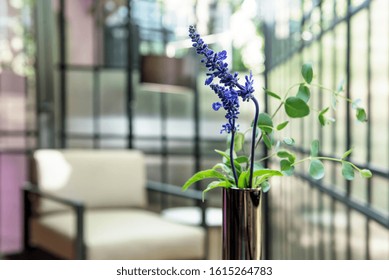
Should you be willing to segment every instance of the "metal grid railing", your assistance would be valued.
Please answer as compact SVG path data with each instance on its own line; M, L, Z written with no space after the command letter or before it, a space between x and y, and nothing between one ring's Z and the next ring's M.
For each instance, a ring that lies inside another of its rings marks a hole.
M289 37L277 38L274 32L277 22L265 26L266 45L265 49L267 61L265 77L269 88L281 91L296 80L301 64L308 61L313 63L317 82L335 89L341 77L346 81L345 92L346 97L352 99L362 98L370 118L365 126L360 126L353 121L352 113L347 105L340 104L334 114L338 120L331 127L322 131L316 119L305 120L291 130L302 145L295 150L299 155L309 155L309 138L320 139L323 155L334 156L353 146L355 153L350 159L357 165L371 170L374 174L373 179L346 181L340 177L341 171L337 165L330 163L326 165L327 178L316 182L307 176L303 168L297 172L298 178L283 180L270 195L269 209L270 214L270 257L274 259L288 258L301 259L389 259L389 253L389 118L387 110L389 103L388 95L389 75L388 35L389 29L388 12L388 2L379 0L367 1L325 1L303 1L301 6L289 8L300 10L299 19L289 17L290 30ZM329 100L323 90L315 90L313 103L318 107ZM273 108L271 103L268 99L268 107Z

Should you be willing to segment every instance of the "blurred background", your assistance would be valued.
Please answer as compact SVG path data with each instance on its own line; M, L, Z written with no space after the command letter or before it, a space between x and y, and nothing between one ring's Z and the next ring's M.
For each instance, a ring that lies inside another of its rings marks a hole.
M262 111L274 112L276 104L263 93L263 87L282 95L294 84L302 81L299 69L304 62L312 62L315 82L334 89L343 81L346 98L362 100L368 114L368 124L358 124L346 103L340 102L332 115L337 121L321 130L316 117L297 122L285 129L285 135L292 136L296 142L295 152L301 157L308 154L311 139L321 140L323 155L338 157L351 147L355 148L350 160L361 167L372 170L374 178L345 181L341 175L341 165L326 162L326 177L316 182L306 175L307 166L299 166L295 176L273 181L266 205L266 257L273 259L389 259L389 2L384 0L163 0L0 0L0 257L23 251L22 203L19 189L29 177L29 155L37 148L125 149L130 148L142 150L146 154L148 179L180 186L196 171L212 166L220 160L214 149L226 150L226 136L220 133L221 126L225 121L223 112L213 112L211 105L218 98L204 85L205 69L199 64L188 38L188 25L195 24L199 33L215 50L227 49L230 68L245 75L251 70L255 78L256 95L260 102ZM156 210L175 206L179 202L167 195L149 194ZM253 110L251 104L244 104L239 117L240 129L245 130L250 126ZM326 89L318 88L312 92L313 108L332 101ZM221 206L220 192L209 193L207 206Z

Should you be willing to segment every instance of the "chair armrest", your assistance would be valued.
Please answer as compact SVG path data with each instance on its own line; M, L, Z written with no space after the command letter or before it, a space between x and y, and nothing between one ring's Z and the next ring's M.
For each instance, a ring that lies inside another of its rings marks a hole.
M37 195L37 196L57 202L70 207L75 211L76 217L76 259L85 259L86 257L85 247L84 240L84 216L85 206L82 202L75 200L61 197L41 191L38 187L28 182L23 188L23 193L25 212L25 219L24 223L25 229L25 244L28 244L28 238L27 238L29 230L29 223L28 221L31 214L31 204L29 198L29 194Z
M203 201L202 191L190 189L184 191L179 187L174 185L158 182L152 181L148 181L146 186L148 190L159 192L176 196L199 201Z
M84 208L84 204L80 201L73 199L72 199L61 197L41 191L38 187L38 186L28 183L22 188L25 192L34 194L39 196L40 197L48 199L52 201L54 201L64 205L69 206L75 209L78 208Z

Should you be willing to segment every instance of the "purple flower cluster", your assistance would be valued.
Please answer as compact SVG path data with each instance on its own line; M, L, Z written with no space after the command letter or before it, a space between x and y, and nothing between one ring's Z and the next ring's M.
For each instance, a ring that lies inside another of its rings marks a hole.
M214 92L218 95L220 102L213 103L212 108L216 111L223 107L227 112L225 116L228 121L222 128L221 132L225 131L228 133L236 131L237 127L235 121L238 117L239 111L239 97L241 97L243 101L248 101L252 99L254 90L252 74L245 77L246 81L244 85L239 84L238 79L238 73L231 74L228 69L228 64L224 61L227 57L227 52L224 50L220 52L215 52L211 49L204 42L196 31L195 27L191 26L189 28L189 36L193 43L193 47L196 48L197 53L205 57L200 61L204 63L208 70L205 85L209 85ZM213 84L214 78L219 78L219 84Z

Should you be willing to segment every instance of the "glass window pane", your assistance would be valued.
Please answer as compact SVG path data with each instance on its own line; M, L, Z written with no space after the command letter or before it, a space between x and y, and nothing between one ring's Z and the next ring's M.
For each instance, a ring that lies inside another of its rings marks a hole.
M193 93L190 94L165 94L167 109L166 131L168 137L194 137L194 109L193 111L194 103Z
M68 138L66 142L66 146L67 148L82 149L90 149L94 148L94 145L93 140L89 139L80 139Z
M387 260L389 257L389 234L388 229L385 228L378 224L374 222L370 222L370 232L371 232L369 241L370 247L370 251L371 259L376 260Z
M137 91L136 100L134 108L134 119L133 117L134 134L138 137L160 137L162 132L161 107L161 97L159 93L144 90L143 88L138 88Z
M352 259L357 259L361 260L366 259L366 244L367 240L366 225L366 217L363 215L355 211L351 211L351 245Z
M128 124L126 108L126 104L127 100L126 95L126 73L121 70L105 70L100 73L100 110L99 127L102 134L106 133L125 136L128 132Z
M89 72L85 71L69 71L67 74L67 97L67 128L66 128L69 133L92 133L94 128L93 117L93 74Z
M368 89L367 88L367 63L368 55L367 51L368 49L367 30L368 24L367 11L361 11L351 19L351 63L351 76L350 93L352 101L360 99L365 104L360 104L366 108L367 96ZM352 142L355 148L355 153L352 154L352 159L358 162L365 162L367 157L366 141L367 129L367 125L364 123L359 123L355 121L355 111L351 109L352 131Z
M101 139L99 143L99 148L104 149L123 149L127 148L127 140L125 139Z
M184 182L193 175L194 169L194 165L193 158L191 157L179 157L169 156L168 161L168 182L171 184L179 186L183 185Z
M335 241L336 259L346 259L347 254L346 256L347 234L346 235L347 228L347 220L346 211L347 207L344 205L338 202L336 202L335 207L335 216L334 220L335 232Z
M336 73L333 72L334 66L334 37L332 33L328 33L323 36L322 43L322 67L320 76L321 76L322 81L319 82L326 87L332 89L336 89L336 84L334 80ZM327 154L335 154L335 148L333 144L333 139L335 136L333 133L335 123L321 127L321 134L323 138L321 147L323 152ZM330 106L332 99L332 95L330 91L321 90L320 92L322 100L323 108ZM334 112L335 111L331 110L327 113L329 117L334 117Z
M372 206L380 211L389 215L389 185L387 179L385 179L379 176L373 176L371 185L372 199Z
M371 121L372 131L372 157L371 162L376 166L387 169L389 165L389 152L383 152L384 146L387 150L389 146L389 133L388 129L389 125L389 112L388 108L389 100L389 73L388 66L389 56L388 52L389 46L389 36L383 36L383 34L389 34L388 15L389 5L389 1L381 0L371 2L371 12L372 14L371 19L372 23L371 30L371 73L372 77L371 84L371 91L372 95L371 104L371 110L368 114Z
M335 28L336 43L335 41L336 58L335 62L336 76L335 80L337 84L342 81L346 79L346 75L345 71L346 67L346 32L347 34L346 24L342 23ZM337 155L341 155L348 149L345 147L346 115L346 111L345 109L347 105L341 99L336 108L336 119L339 120L335 122L336 132L335 131L336 140L336 144L335 151Z

